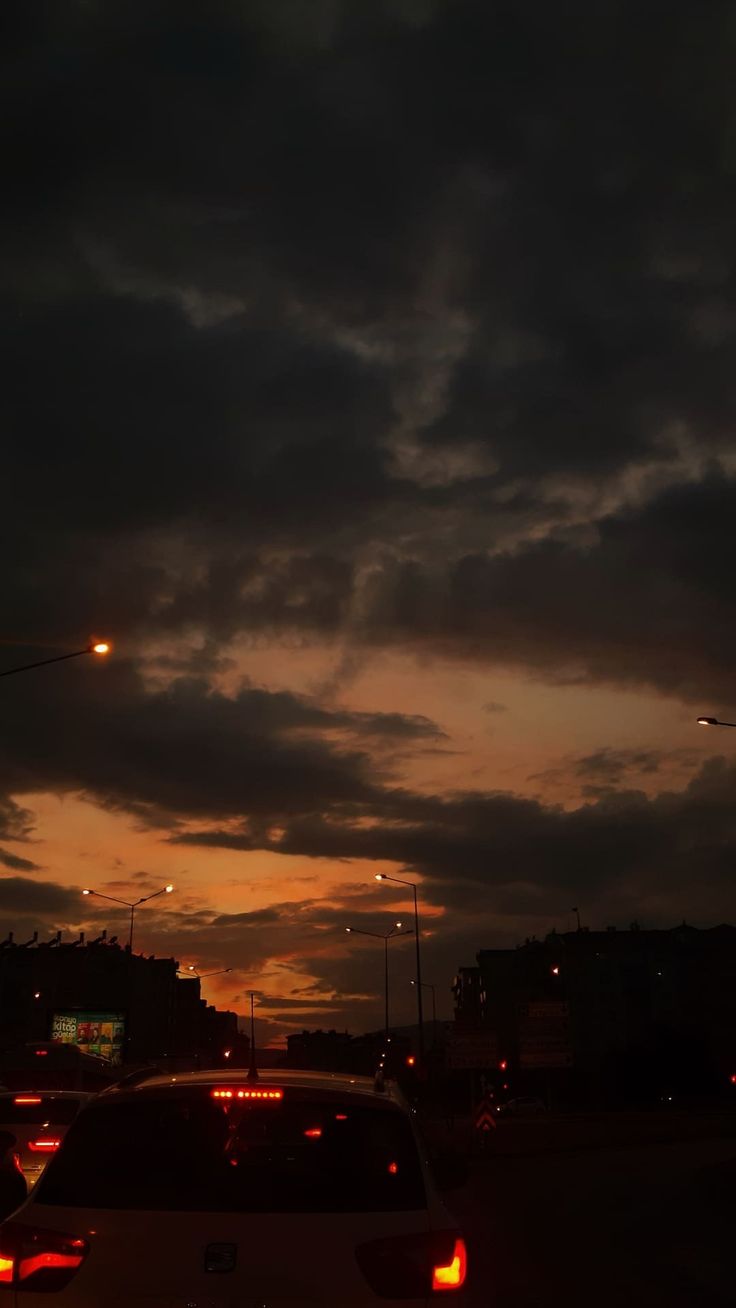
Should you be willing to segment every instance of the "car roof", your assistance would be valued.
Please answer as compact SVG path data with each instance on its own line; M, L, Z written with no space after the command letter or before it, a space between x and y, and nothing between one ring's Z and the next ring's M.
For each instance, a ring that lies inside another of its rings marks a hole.
M333 1092L342 1096L359 1097L385 1103L387 1101L406 1111L407 1105L399 1089L394 1082L387 1080L381 1091L372 1077L288 1068L284 1069L266 1069L260 1073L254 1088L294 1088ZM97 1098L139 1097L147 1093L175 1086L179 1089L202 1087L250 1087L247 1069L209 1069L211 1070L168 1074L154 1073L134 1084L113 1085L103 1090Z
M47 1089L35 1087L29 1088L11 1089L5 1088L0 1091L0 1101L10 1099L14 1100L27 1096L40 1097L44 1099L90 1099L98 1092L80 1090L58 1089Z

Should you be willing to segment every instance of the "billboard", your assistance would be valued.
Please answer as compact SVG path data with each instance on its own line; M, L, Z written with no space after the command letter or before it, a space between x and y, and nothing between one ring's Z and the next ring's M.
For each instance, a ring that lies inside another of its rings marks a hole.
M486 1030L461 1030L450 1035L447 1045L447 1059L449 1068L477 1070L489 1069L495 1065L498 1059L498 1041L496 1031Z
M116 1012L66 1011L55 1011L52 1016L51 1029L51 1040L77 1045L83 1053L103 1056L115 1064L122 1064L125 1033L124 1014Z
M522 1069L564 1068L572 1066L573 1061L569 1025L569 1004L564 1001L537 1000L521 1005L519 1011L519 1064Z

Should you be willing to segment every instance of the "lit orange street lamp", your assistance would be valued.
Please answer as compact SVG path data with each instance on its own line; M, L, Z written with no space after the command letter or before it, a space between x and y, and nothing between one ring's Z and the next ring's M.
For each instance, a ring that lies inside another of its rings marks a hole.
M11 675L82 656L88 654L93 654L99 656L107 655L111 649L110 643L106 641L99 641L90 644L82 649L29 664L0 671L0 677Z
M697 724L705 726L715 726L736 728L736 723L732 723L720 720L714 717L708 717L702 716L697 719Z

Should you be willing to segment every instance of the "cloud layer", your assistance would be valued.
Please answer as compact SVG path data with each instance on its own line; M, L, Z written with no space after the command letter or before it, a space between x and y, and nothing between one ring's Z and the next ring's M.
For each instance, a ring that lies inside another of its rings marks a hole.
M734 444L734 22L728 4L654 6L611 0L576 13L543 0L491 5L479 0L316 0L308 6L212 0L203 19L192 3L73 0L64 11L10 4L6 173L11 199L2 220L6 347L3 557L16 560L3 593L7 666L111 635L116 661L4 682L0 769L3 887L53 886L21 797L33 793L82 794L181 846L341 860L388 860L423 877L431 904L471 914L488 905L487 930L587 895L602 911L636 901L660 918L681 907L694 876L726 911L731 765L679 760L692 779L673 791L658 743L598 747L573 763L565 740L549 768L566 767L587 800L574 811L509 791L486 793L462 781L448 794L412 782L412 763L424 750L452 748L440 704L421 715L390 710L339 703L341 673L384 655L528 677L541 684L647 693L728 716L736 710L732 524L736 515ZM247 645L300 656L328 649L340 666L308 694L254 684L242 655ZM212 930L266 931L275 924L212 909ZM484 699L494 729L504 705ZM29 898L29 912L65 909Z

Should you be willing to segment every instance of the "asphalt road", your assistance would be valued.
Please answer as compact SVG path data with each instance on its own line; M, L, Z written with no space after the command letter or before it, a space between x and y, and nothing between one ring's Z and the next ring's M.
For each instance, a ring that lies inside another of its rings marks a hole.
M699 1131L697 1121L665 1122L662 1131L654 1123L608 1122L605 1130L594 1131L591 1118L578 1123L511 1123L495 1132L489 1156L474 1161L468 1186L446 1197L462 1223L467 1237L472 1280L469 1297L472 1308L662 1308L733 1308L736 1303L736 1140L733 1122L720 1133L716 1124Z

